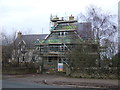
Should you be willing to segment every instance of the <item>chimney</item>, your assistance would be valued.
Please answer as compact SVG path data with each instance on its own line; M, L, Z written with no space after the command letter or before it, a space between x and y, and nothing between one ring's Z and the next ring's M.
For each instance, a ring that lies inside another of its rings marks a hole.
M18 36L19 40L22 36L22 34L19 30L17 38Z
M59 17L56 16L54 19L55 20L59 20ZM57 24L57 22L54 22L54 26L58 25Z
M74 16L70 15L72 16L69 16L69 20L74 20Z

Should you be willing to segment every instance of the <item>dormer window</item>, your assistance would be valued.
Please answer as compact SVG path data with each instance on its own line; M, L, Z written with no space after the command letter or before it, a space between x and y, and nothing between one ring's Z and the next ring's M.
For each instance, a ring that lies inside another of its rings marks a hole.
M60 36L64 36L64 32L60 32Z
M65 36L69 33L66 32L59 32L59 36Z

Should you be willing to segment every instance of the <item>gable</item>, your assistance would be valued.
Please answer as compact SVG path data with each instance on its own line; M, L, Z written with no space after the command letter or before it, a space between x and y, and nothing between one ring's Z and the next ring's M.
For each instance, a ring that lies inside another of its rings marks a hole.
M27 43L23 40L19 42L18 45L19 46L27 45L25 44Z

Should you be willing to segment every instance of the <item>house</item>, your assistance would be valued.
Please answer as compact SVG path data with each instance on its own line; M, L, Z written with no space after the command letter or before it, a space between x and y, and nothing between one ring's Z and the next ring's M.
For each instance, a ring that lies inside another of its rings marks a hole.
M92 32L91 23L87 22L83 23L78 23L78 22L75 18L75 17L71 15L67 19L62 17L51 17L51 27L50 31L51 31L49 35L42 41L41 41L37 43L36 41L36 48L40 48L39 49L38 51L41 53L39 54L42 59L42 61L43 69L48 71L49 72L65 71L65 67L69 66L70 62L70 58L68 58L65 56L67 52L72 50L78 44L79 44L83 45L87 47L91 47L97 49L97 47L96 43L94 39L94 36ZM58 70L59 66L60 64L62 68ZM96 55L96 53L93 54ZM96 52L95 50L94 52Z
M57 17L51 16L50 20L51 22L50 34L40 34L28 35L24 35L20 32L19 31L16 39L13 44L14 44L14 49L12 53L12 61L15 61L19 63L28 62L39 62L40 69L42 69L39 71L45 70L49 72L65 71L66 69L70 64L70 58L66 57L66 53L70 52L70 51L76 47L76 45L83 45L83 46L92 48L94 51L90 53L93 54L95 57L97 50L97 45L95 40L94 39L94 35L92 31L92 27L90 22L85 22L79 23L75 17L71 15L72 16L66 17L68 18L61 17Z
M35 61L35 57L33 57L34 51L35 53L34 42L38 40L42 40L48 35L46 34L35 34L31 35L33 34L29 35L22 35L21 31L20 33L19 31L16 39L13 44L14 44L14 49L12 55L12 61L15 61L19 63L26 62Z

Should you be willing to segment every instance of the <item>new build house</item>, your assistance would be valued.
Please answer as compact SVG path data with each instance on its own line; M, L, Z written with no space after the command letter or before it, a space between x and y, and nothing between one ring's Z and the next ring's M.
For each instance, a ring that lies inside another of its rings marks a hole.
M42 64L44 69L50 72L65 71L65 67L70 65L70 58L67 58L66 56L67 52L72 51L72 49L74 49L76 45L83 45L89 48L91 48L91 50L95 50L92 53L94 52L94 54L94 55L98 54L96 53L95 52L97 52L97 45L94 39L94 36L92 30L91 24L92 23L88 22L79 23L75 17L71 15L67 18L61 17L53 17L52 15L50 19L51 21L50 35L49 33L44 40L40 40L35 42L36 49L39 53L39 55L42 59Z

